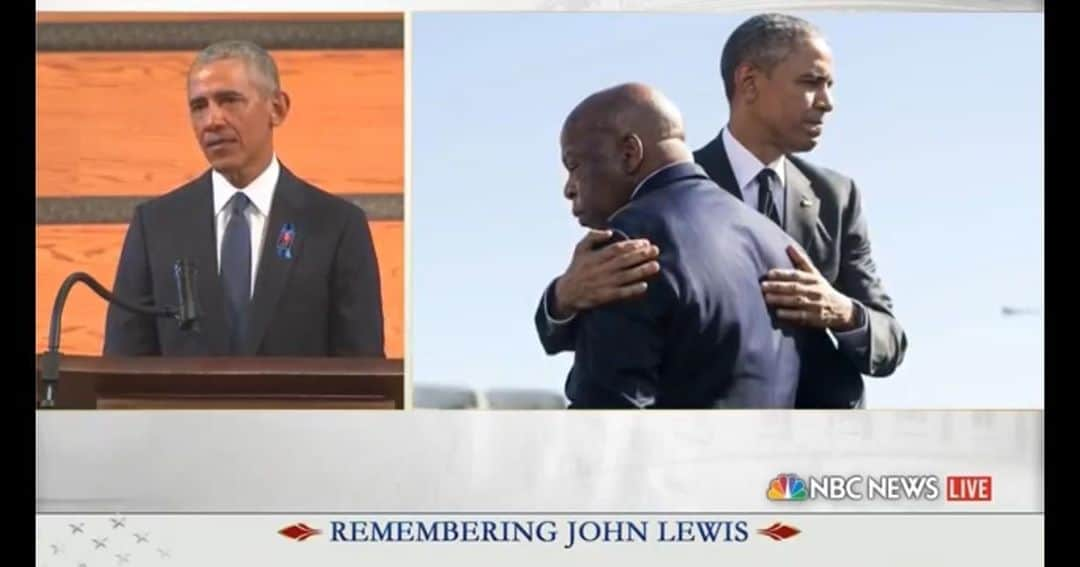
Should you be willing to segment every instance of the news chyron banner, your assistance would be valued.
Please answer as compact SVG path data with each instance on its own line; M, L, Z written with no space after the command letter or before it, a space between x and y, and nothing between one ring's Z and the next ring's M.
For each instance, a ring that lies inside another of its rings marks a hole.
M1043 554L1042 416L1040 412L658 412L647 416L618 412L440 412L367 413L345 412L304 413L98 412L38 414L38 564L213 565L252 561L267 565L390 565L404 560L459 565L514 563L585 565L605 560L638 562L671 560L683 565L710 565L730 560L782 566L809 557L828 557L831 565L906 565L965 559L982 565L1039 564Z
M438 565L554 565L595 566L599 560L629 565L669 564L703 566L722 564L779 566L806 563L853 567L862 565L901 566L967 560L982 565L1042 565L1043 522L1039 516L937 515L926 516L776 515L600 516L445 516L325 516L298 514L290 516L42 516L38 521L37 565L116 565L177 567L256 564L270 567L304 565L344 566Z

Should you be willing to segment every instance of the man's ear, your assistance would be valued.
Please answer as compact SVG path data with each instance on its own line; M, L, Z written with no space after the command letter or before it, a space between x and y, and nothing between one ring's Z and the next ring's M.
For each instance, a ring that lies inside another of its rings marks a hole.
M620 140L620 145L619 149L621 162L624 174L632 175L638 171L644 160L644 146L642 140L635 133L629 133Z
M283 91L278 91L275 95L271 97L271 122L272 126L277 127L283 123L290 109L290 99L287 93Z
M748 102L754 102L759 96L759 83L762 77L760 71L750 63L743 63L735 69L734 79L736 87L736 92L740 94Z

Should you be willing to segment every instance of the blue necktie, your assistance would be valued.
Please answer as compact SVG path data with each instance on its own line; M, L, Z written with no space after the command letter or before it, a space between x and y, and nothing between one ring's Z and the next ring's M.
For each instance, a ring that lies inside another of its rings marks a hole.
M230 354L239 354L243 346L247 330L251 279L251 234L249 224L245 213L250 203L249 197L238 191L230 200L229 205L231 213L223 238L221 257L221 274L226 310L230 331Z
M765 215L778 225L782 227L782 223L780 219L779 212L774 200L774 187L780 186L779 178L775 172L770 168L765 168L757 175L758 189L758 211Z

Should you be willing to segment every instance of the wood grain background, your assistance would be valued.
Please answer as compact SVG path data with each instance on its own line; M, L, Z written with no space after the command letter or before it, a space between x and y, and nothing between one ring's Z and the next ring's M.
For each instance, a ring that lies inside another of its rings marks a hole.
M119 195L148 195L178 186L204 172L207 164L198 147L188 117L185 92L190 53L46 53L37 55L37 196ZM381 193L401 191L404 170L403 91L403 54L393 50L311 52L293 51L272 53L279 64L282 86L291 97L291 109L284 124L275 133L275 147L284 164L306 180L329 191L339 193Z
M187 70L195 53L182 51L124 52L38 52L37 57L36 196L76 200L104 196L152 197L160 195L201 174L207 167L189 124L185 96ZM402 49L270 50L278 63L283 89L291 96L292 108L283 126L275 134L275 148L283 163L300 177L332 193L402 195L404 168L404 62ZM37 225L37 352L47 347L49 314L60 282L73 271L86 271L111 289L126 224ZM404 354L404 218L371 222L381 272L387 357L402 358ZM89 290L79 285L70 294L63 320L62 350L68 354L99 354L102 348L105 304ZM146 21L146 15L114 14L38 14L38 22ZM199 23L229 16L190 14L154 14L155 19ZM304 21L303 15L243 15L244 20ZM386 19L393 16L350 14L344 20Z

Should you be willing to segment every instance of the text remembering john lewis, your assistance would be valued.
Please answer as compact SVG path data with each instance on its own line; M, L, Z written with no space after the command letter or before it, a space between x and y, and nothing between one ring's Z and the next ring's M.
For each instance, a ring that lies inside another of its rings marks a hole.
M750 530L746 520L704 519L670 520L568 520L559 523L549 520L443 520L431 521L409 520L382 520L334 521L330 523L329 540L333 542L370 543L398 542L499 543L537 543L562 545L566 550L582 544L598 544L643 542L720 544L745 542L749 537Z

